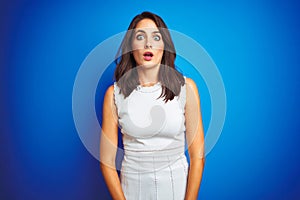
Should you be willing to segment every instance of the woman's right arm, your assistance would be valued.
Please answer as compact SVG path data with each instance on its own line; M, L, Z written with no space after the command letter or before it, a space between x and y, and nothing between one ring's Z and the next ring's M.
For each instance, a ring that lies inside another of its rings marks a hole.
M120 181L118 174L116 170L115 160L118 146L117 147L118 141L118 124L116 108L114 101L114 87L112 84L107 90L104 99L103 107L102 126L102 130L100 144L100 167L105 181L111 195L113 199L118 200L126 200L121 186Z

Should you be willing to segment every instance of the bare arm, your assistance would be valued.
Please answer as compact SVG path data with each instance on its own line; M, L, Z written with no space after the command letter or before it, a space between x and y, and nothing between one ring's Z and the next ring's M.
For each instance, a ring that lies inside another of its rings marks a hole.
M193 200L197 199L203 172L205 156L204 151L204 133L200 105L200 101L198 91L196 85L192 79L187 78L186 83L187 81L187 94L185 111L186 127L186 135L190 160L190 164L188 176L188 180L186 193L185 200Z
M114 103L114 86L110 86L107 90L104 99L103 108L102 127L102 131L100 145L100 165L103 176L110 193L113 199L118 200L125 200L125 197L123 193L118 174L116 170L115 163L116 154L117 150L118 138L118 125L116 107Z

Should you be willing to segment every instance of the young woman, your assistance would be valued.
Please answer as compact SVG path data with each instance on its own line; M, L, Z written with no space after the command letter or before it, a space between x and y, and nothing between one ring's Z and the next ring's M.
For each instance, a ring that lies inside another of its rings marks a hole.
M107 89L104 99L102 129L100 148L101 169L108 188L113 199L125 199L129 200L138 199L197 199L204 165L204 137L199 96L196 85L192 79L185 77L175 69L174 63L176 55L175 48L166 25L160 17L150 12L143 12L135 17L131 22L119 50L117 57L117 66L115 72L116 82ZM120 179L116 170L116 159L118 140L118 125L121 129L124 149L124 157L122 162ZM187 146L190 160L189 166L185 154L185 146Z

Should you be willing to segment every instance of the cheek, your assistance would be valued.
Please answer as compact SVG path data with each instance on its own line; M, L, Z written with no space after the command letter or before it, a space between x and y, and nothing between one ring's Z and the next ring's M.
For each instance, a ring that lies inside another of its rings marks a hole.
M136 41L136 40L132 42L132 50L143 49L144 47L144 43L140 41Z
M161 57L162 57L164 50L164 45L163 44L156 47L157 54Z
M161 60L163 55L164 51L165 50L161 49L157 51L158 59Z
M134 50L133 52L133 56L137 64L140 65L141 63L142 57L142 53L138 50Z
M133 49L133 54L138 55L142 55L143 54L143 50L139 49L135 49L134 51Z
M157 43L153 43L153 48L157 50L163 50L164 48L164 43L162 42L155 42Z
M153 46L153 49L155 49L157 54L158 56L159 54L160 59L162 57L164 50L164 43L162 42L160 43L155 44L155 46Z

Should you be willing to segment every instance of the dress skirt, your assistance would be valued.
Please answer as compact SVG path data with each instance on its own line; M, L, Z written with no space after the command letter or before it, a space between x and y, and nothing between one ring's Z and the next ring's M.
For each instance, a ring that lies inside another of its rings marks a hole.
M127 200L183 200L185 196L187 181L188 169L188 165L186 157L184 153L173 155L126 155L126 152L122 163L121 176L121 185L125 196Z

